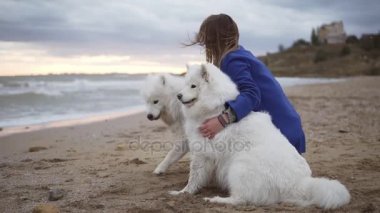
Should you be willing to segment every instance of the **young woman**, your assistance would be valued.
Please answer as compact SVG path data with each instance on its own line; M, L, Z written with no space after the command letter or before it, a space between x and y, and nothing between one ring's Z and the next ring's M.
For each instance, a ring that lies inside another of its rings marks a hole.
M226 103L226 110L219 116L206 120L199 129L204 137L212 138L227 125L234 122L238 122L252 111L266 111L271 115L273 123L287 138L294 147L301 153L305 152L305 138L301 123L300 117L284 93L281 87L267 67L250 52L238 44L239 36L238 27L231 17L225 14L221 14L210 16L204 20L193 42L189 46L197 44L205 47L206 61L213 64L221 69L224 73L228 75L237 86L240 94L236 99Z

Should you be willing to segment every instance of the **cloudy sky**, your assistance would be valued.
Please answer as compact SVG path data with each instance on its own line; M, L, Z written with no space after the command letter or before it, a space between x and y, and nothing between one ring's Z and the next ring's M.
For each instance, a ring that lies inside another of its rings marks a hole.
M343 20L346 32L350 34L375 33L380 31L380 4L378 0L254 0L106 0L0 0L0 75L13 75L63 73L97 73L120 72L132 73L149 72L182 72L187 62L198 62L204 59L202 50L198 47L183 48L180 42L186 42L198 29L204 18L211 14L224 13L229 14L238 24L241 36L240 43L255 54L260 55L276 51L279 44L289 46L295 40L299 38L309 39L312 28L332 21Z

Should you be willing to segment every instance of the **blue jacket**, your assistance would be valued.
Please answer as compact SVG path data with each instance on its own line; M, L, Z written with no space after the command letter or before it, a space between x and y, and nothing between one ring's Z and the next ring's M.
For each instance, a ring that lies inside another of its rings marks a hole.
M275 126L285 135L292 145L296 148L299 153L305 152L305 136L302 127L300 117L284 93L281 87L277 81L266 66L250 52L239 46L238 49L230 52L221 60L221 70L230 77L237 86L240 93L236 99L225 103L236 113L237 121L242 119L252 111L265 111L269 113Z

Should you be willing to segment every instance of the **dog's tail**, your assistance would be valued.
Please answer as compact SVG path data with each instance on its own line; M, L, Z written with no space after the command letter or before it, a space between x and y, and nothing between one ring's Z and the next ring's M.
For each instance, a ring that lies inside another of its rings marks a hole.
M346 187L337 180L332 180L325 178L319 178L307 177L302 180L299 184L299 190L302 202L296 202L301 205L313 205L313 204L325 209L333 209L338 208L350 202L350 195Z

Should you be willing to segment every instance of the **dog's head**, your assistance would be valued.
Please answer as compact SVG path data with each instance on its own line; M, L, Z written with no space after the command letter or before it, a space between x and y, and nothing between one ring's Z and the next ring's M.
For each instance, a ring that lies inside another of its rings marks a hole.
M238 91L235 84L230 80L230 78L221 71L215 66L211 64L207 63L208 64L195 65L187 66L187 73L185 79L185 86L176 97L184 104L186 109L194 108L194 110L212 110L220 106L224 106L224 103L229 100L235 99L238 94Z
M150 120L155 120L159 119L161 114L165 107L165 103L167 100L167 98L165 94L166 86L166 80L164 75L149 75L145 80L143 86L141 90L141 94L144 98L146 107L147 118Z

